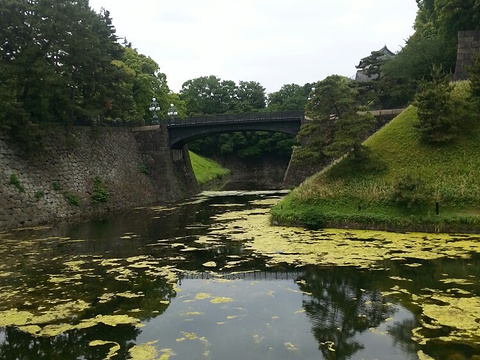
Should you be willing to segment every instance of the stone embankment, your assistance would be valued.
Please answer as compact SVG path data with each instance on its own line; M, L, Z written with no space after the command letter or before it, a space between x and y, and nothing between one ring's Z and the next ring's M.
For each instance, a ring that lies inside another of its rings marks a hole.
M127 128L74 128L67 133L62 129L45 134L43 147L33 154L27 154L19 145L12 142L6 134L0 134L0 230L35 226L73 219L103 216L110 212L156 203L164 203L177 201L199 191L192 171L187 150L175 150L179 153L173 156L168 145L168 139L165 126L145 131L133 131Z

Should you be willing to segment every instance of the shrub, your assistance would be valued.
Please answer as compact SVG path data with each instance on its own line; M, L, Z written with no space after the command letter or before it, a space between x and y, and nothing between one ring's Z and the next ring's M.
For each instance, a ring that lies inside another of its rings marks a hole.
M458 137L463 119L459 116L458 111L467 104L462 102L452 96L453 87L446 76L442 75L439 69L436 68L433 81L423 83L415 98L414 104L418 110L418 118L419 122L417 126L420 132L422 140L427 143L439 144L451 142Z
M10 177L10 184L15 186L21 193L25 192L25 188L24 187L20 182L20 181L17 176L17 175L12 173Z
M141 164L143 165L140 165L140 173L144 174L145 175L149 175L149 172L147 166L145 164Z
M58 182L54 182L52 186L55 191L60 191L62 189L59 183Z
M80 205L80 201L78 196L67 191L66 190L63 194L64 197L71 205L78 206Z
M404 206L411 207L419 205L425 202L428 198L428 197L424 183L421 178L413 176L409 174L404 175L396 180L393 186L393 192L392 197L395 202L399 204Z
M94 183L94 188L91 196L93 205L94 204L101 203L105 203L108 201L109 197L109 192L107 188L103 185L103 181L100 177L96 177L93 179Z
M316 230L324 228L326 224L326 217L319 208L314 207L310 207L304 211L299 215L299 219L302 224L307 228L312 230Z
M37 200L38 200L43 197L44 197L45 194L44 191L40 190L38 191L36 191L34 195Z

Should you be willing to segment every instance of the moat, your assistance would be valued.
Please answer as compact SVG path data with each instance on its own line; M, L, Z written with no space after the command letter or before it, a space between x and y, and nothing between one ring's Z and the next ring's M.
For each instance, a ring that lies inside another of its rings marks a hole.
M286 192L266 191L205 192L179 205L139 208L108 219L0 233L0 359L214 359L480 359L480 237L476 235L406 234L366 231L332 230L317 231L270 226L268 209Z

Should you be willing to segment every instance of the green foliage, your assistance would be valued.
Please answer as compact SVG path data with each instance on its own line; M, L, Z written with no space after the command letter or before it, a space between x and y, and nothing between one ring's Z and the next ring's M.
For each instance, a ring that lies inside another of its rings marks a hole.
M93 205L94 204L102 203L106 203L109 199L109 193L108 188L104 185L103 180L99 177L98 176L93 179L93 191L91 197Z
M143 164L141 165L140 166L140 172L145 175L149 175L148 167L144 164Z
M380 174L388 170L387 164L377 156L374 155L368 147L362 145L359 149L361 154L356 156L351 154L343 158L343 159L330 169L326 176L327 179L331 181L335 181L339 179L343 179L366 178Z
M214 115L230 113L234 113L249 112L265 108L266 101L265 88L261 86L258 82L248 82L240 81L238 87L235 82L230 80L222 80L215 76L211 75L189 80L184 83L180 92L180 97L186 104L187 112L188 116L209 115Z
M436 231L467 231L478 227L480 223L478 200L480 196L480 184L477 170L480 166L480 157L477 156L480 139L480 124L472 121L469 126L470 131L459 135L457 141L438 147L433 147L421 141L420 134L414 125L418 122L417 109L412 106L363 143L372 153L366 158L372 161L369 172L360 167L356 168L352 157L347 157L314 176L298 187L283 201L272 210L273 220L293 224L302 224L302 219L311 220L302 213L311 212L310 218L315 218L315 214L322 214L328 226L344 226L401 230ZM458 83L452 91L452 96L465 99L470 96L467 83ZM440 202L442 211L438 217L435 213L435 201Z
M74 206L80 206L80 201L79 196L68 191L65 191L63 194L64 197L68 202L69 203Z
M10 123L20 117L35 124L44 124L52 122L70 125L74 120L88 121L102 114L115 86L112 76L112 60L120 55L121 49L116 40L115 32L108 11L103 11L99 14L94 13L85 1L36 1L28 2L16 0L5 1L0 16L8 26L0 53L0 67L2 75L12 77L8 82L0 81L2 89L0 94L11 94L8 98L0 100L9 102L9 108L18 112L11 117L2 119L14 130L18 129ZM42 35L40 40L36 34Z
M301 111L305 110L310 94L312 90L313 84L308 83L303 86L292 84L284 85L279 91L269 94L267 102L268 106L267 110L272 112L281 111Z
M449 83L447 78L438 73L433 81L423 83L419 92L416 96L414 103L418 110L418 117L419 121L418 128L424 141L428 143L444 143L453 140L457 137L458 133L457 119L451 104L450 97L452 87Z
M480 112L480 54L477 54L474 58L471 67L468 68L469 73L469 77L471 88L471 97L472 101Z
M355 110L356 102L356 95L357 95L355 82L349 78L337 75L332 75L317 83L316 83L312 91L311 97L306 106L306 115L314 119L329 119L330 117L337 118L349 113Z
M34 195L37 200L38 200L42 198L45 196L45 192L42 190L38 190L40 191L36 191Z
M9 25L2 29L0 49L0 127L10 132L17 141L32 151L38 149L42 130L51 123L69 126L76 123L94 125L99 122L139 124L152 115L147 112L152 96L156 97L163 110L173 101L183 112L182 101L171 96L166 81L166 76L159 71L159 66L150 58L139 54L126 42L124 48L118 43L110 13L104 10L97 14L90 7L87 1L37 1L3 0L0 9L0 23Z
M307 228L312 230L316 230L324 228L326 224L326 217L322 210L316 207L312 207L306 211L300 213L298 218L299 222L303 224Z
M62 190L62 189L61 185L57 182L54 182L52 185L53 190L58 191Z
M417 89L424 80L428 81L432 79L432 68L437 67L442 68L448 73L452 73L455 68L457 53L458 31L480 29L480 3L475 0L419 0L417 2L419 8L414 26L415 32L407 41L405 45L396 57L388 61L382 68L383 76L379 83L382 100L382 105L390 107L396 107L409 104L413 99Z
M296 145L295 139L290 135L280 133L258 132L235 132L206 137L195 141L188 145L191 150L204 156L211 157L222 155L227 155L236 154L243 159L249 159L258 158L266 154L273 154L282 158L290 158L293 146Z
M10 184L16 187L19 191L20 192L25 192L25 188L24 187L21 183L17 176L17 175L12 173L10 176Z
M355 114L350 114L340 117L335 123L335 135L332 143L325 147L324 151L326 155L336 158L344 154L345 152L350 151L357 160L363 160L368 153L363 148L361 144L366 137L373 129L375 125L375 118L369 113L362 115L357 113Z
M417 206L425 202L428 198L427 194L428 192L426 188L424 183L421 178L412 176L411 174L407 173L402 176L394 181L393 186L393 190L392 197L393 201L403 206L412 207Z
M145 119L151 119L152 115L148 110L153 97L155 97L161 109L157 114L160 119L166 119L166 110L171 103L175 103L179 111L180 117L184 117L182 102L177 99L172 98L166 82L166 78L165 74L161 73L159 65L151 58L139 53L130 47L126 47L118 64L120 79L123 79L120 83L124 88L124 99L118 99L112 108L112 110L124 108L122 117L134 124L142 124ZM114 111L110 116L115 117Z
M440 144L451 142L458 138L463 132L468 131L476 118L469 86L465 82L460 83L455 86L449 83L448 78L443 76L438 70L432 82L425 82L416 96L414 103L418 110L418 116L419 122L417 126L420 132L422 140L427 143Z
M336 75L332 75L316 84L306 108L308 116L315 120L299 133L299 137L304 148L311 148L313 152L321 153L330 158L337 158L350 151L356 159L360 159L366 154L362 149L361 143L372 130L375 124L375 118L370 113L360 114L359 109L358 93L354 82L350 79Z

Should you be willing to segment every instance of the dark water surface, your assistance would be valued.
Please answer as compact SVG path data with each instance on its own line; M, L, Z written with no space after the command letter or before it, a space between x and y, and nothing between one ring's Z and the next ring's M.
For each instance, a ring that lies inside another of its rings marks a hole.
M314 231L269 226L268 208L285 193L273 192L206 192L186 203L174 206L141 208L106 220L18 231L0 234L0 359L140 359L144 360L189 359L242 360L251 359L480 359L480 241L478 237L459 235L407 234L337 230Z

